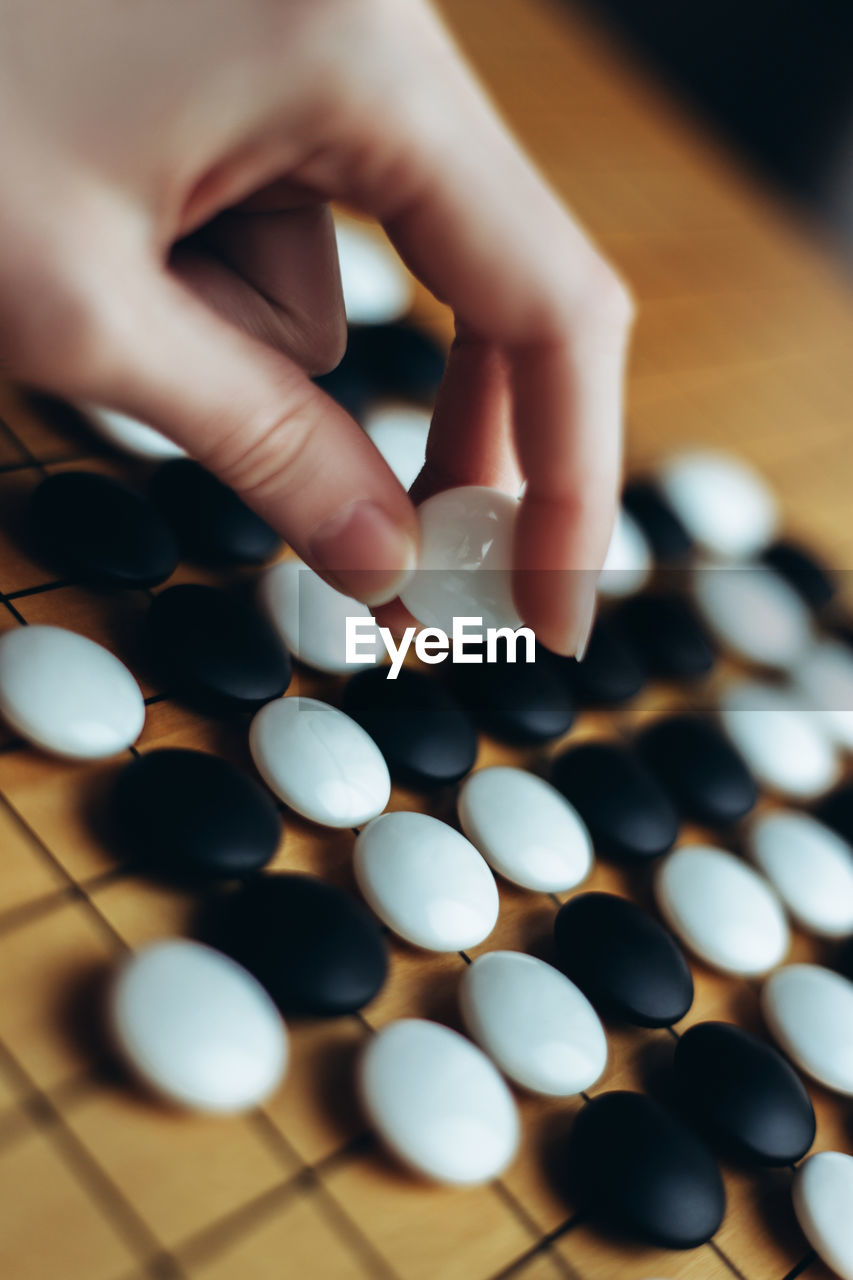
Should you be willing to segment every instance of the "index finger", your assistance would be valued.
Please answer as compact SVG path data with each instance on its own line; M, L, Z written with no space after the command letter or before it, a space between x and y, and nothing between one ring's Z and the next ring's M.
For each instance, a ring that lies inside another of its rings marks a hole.
M516 532L514 592L520 613L548 647L569 654L582 649L591 624L597 580L613 524L620 467L624 362L632 309L629 294L512 139L436 21L423 9L417 63L406 71L431 82L433 111L424 115L422 86L411 81L407 101L416 104L395 120L401 156L396 195L385 187L363 193L412 271L455 313L457 349L500 349L504 353L513 403L513 439L527 483ZM462 483L471 482L459 471L466 425L443 397L431 437L427 468Z

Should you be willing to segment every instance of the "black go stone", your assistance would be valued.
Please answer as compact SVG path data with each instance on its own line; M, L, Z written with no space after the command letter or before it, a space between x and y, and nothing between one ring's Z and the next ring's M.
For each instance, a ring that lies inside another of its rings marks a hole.
M282 822L272 798L258 783L219 756L187 749L159 749L141 754L119 773L112 795L113 822L122 850L142 869L176 882L202 881L245 876L257 871L272 859L281 838Z
M508 661L506 643L499 643L496 662L486 662L486 646L466 645L466 654L480 655L482 663L454 663L448 667L448 678L457 697L467 706L482 729L498 739L519 745L532 745L557 739L569 730L575 718L575 701L571 686L564 674L566 661L537 645L534 660L528 663L524 645L518 644L515 663Z
M146 497L114 479L94 472L70 471L53 475L42 481L32 496L29 512L34 541L42 553L70 576L104 587L147 587L161 583L172 574L178 563L179 549L173 532L158 510Z
M692 538L659 489L651 482L639 480L628 483L623 493L622 501L625 508L640 526L649 542L656 558L664 563L683 560L693 548Z
M632 700L643 688L646 676L645 669L637 651L608 618L600 617L594 624L585 658L580 662L568 658L563 660L563 672L581 705L591 707L615 707Z
M432 404L444 373L446 358L443 348L427 334L410 324L354 325L349 329L346 352L337 367L329 373L315 377L315 383L353 416L360 419L371 402L384 397L394 397Z
M612 616L616 626L636 652L650 674L663 679L688 680L700 678L708 674L714 665L715 655L713 644L695 609L687 601L675 594L655 595L640 594L619 605Z
M643 732L636 743L636 749L673 798L684 817L706 826L726 826L744 817L754 806L758 797L757 786L745 763L726 737L711 724L697 716L686 714L660 719Z
M166 684L194 704L211 711L251 711L286 692L292 675L291 660L273 626L252 608L223 590L205 585L189 584L172 587L154 597L147 615L147 632L153 659Z
M817 806L815 810L815 815L819 820L842 836L849 843L853 844L853 785L848 784L838 788L825 797Z
M706 1022L690 1027L678 1041L674 1061L676 1083L686 1107L703 1128L730 1153L744 1162L778 1167L794 1164L806 1154L816 1137L815 1113L805 1086L790 1064L771 1045L737 1026L720 1022Z
M405 323L356 326L350 331L347 357L363 370L374 396L396 397L430 403L434 400L444 374L446 357L443 347L422 330Z
M597 851L621 860L643 861L660 856L671 848L678 835L678 815L673 803L658 781L634 752L621 746L605 742L590 742L569 749L558 758L553 769L552 782L578 811L588 828Z
M388 679L388 668L383 666L362 671L351 678L344 691L343 709L369 733L381 751L396 782L418 790L426 790L458 782L474 765L477 752L477 735L471 718L438 681L419 671L403 668L395 680Z
M725 1211L725 1192L718 1167L705 1144L659 1103L639 1093L619 1091L599 1095L580 1110L569 1139L569 1158L572 1180L580 1205L599 1225L656 1246L674 1249L692 1249L710 1240L721 1224Z
M220 902L211 918L211 941L253 973L285 1014L331 1017L354 1013L370 1002L383 987L388 967L387 944L377 921L358 899L327 881L307 875L288 873L262 873Z
M562 906L555 919L554 933L556 964L584 993L600 1013L634 1025L655 1028L671 1026L685 1016L693 1003L694 989L692 976L685 956L670 933L631 900L599 891L576 895Z
M764 562L782 576L794 589L811 609L818 613L833 599L836 589L834 578L812 553L797 543L785 540L776 542L765 550L762 558Z
M373 390L367 370L354 363L348 351L335 369L314 378L316 386L329 396L349 414L357 420L361 418L372 397Z
M178 459L160 467L152 480L151 494L177 534L183 551L190 558L213 564L260 564L280 550L283 544L278 534L231 489L191 459Z

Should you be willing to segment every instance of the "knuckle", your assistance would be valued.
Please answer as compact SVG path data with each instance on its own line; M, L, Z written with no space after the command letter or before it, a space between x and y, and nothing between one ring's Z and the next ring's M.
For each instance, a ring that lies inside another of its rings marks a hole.
M312 427L310 400L307 395L304 400L291 399L286 410L254 421L242 422L211 434L210 442L194 450L200 462L243 496L251 504L263 504L267 498L286 499L287 495L311 484L315 467L309 447Z
M630 327L635 316L635 303L629 288L612 266L602 258L595 257L587 286L586 304L589 310L622 331Z

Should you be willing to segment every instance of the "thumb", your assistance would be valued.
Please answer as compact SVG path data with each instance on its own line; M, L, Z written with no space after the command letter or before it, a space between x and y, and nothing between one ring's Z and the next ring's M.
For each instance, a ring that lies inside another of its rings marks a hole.
M108 351L86 393L88 397L144 420L165 433L228 485L275 528L305 561L342 591L373 605L393 599L416 564L417 523L408 497L369 439L339 406L319 390L294 362L227 323L168 274L151 270L125 298L124 316L133 315L122 334L104 334Z

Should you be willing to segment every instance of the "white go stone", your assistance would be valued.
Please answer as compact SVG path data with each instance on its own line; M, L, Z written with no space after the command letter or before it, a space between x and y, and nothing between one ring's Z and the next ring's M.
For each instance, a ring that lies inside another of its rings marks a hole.
M370 820L384 809L390 796L390 776L383 756L369 735L349 716L322 701L302 696L288 696L269 702L257 712L250 727L249 744L254 763L265 782L276 795L300 815L327 827L352 828Z
M791 670L802 659L813 637L812 621L807 606L788 583L772 569L753 563L738 565L716 565L704 563L696 566L692 575L692 590L697 607L706 625L721 646L730 648L736 656L746 661L777 670Z
M372 617L367 606L337 591L301 561L290 559L275 564L261 575L257 588L259 604L278 632L287 649L302 662L315 669L331 674L349 674L364 666L374 665L372 659L361 663L346 661L346 621L348 617L368 620Z
M465 970L460 987L461 1012L468 1032L509 1078L530 1091L549 1096L572 1096L592 1086L600 1077L607 1063L607 1042L603 1027L592 1005L574 983L550 965L525 953L497 950L479 957Z
M834 971L812 964L794 964L782 968L768 978L761 992L762 1011L769 1030L779 1045L800 1069L828 1089L853 1097L853 983Z
M366 1113L384 1143L398 1159L418 1173L438 1182L465 1186L491 1181L505 1169L517 1151L520 1129L516 1104L503 1078L483 1052L463 1036L436 1022L405 1018L380 1029L369 1041L359 1064L359 1090Z
M732 685L721 694L719 713L724 728L757 780L764 786L785 796L802 800L816 797L833 785L840 773L840 759L837 749L823 728L816 714L803 708L800 701L784 690L754 681L743 681Z
M728 558L750 557L763 549L772 539L778 523L777 503L763 478L750 466L736 457L711 450L691 449L671 457L659 468L658 481L669 504L697 544L713 554Z
M794 686L804 707L814 711L830 735L845 749L853 749L853 653L846 644L838 640L827 639L816 643L808 649L793 673Z
M472 844L454 829L434 817L414 812L391 812L374 819L359 834L355 843L354 870L359 889L374 912L396 933L415 946L438 952L457 951L476 946L490 934L497 920L499 905L497 888L491 870Z
M840 836L810 815L791 811L775 811L758 816L748 829L746 844L751 857L773 886L794 920L810 933L831 938L845 937L853 933L853 849Z
M619 508L605 560L598 584L598 591L601 596L614 598L628 596L641 590L650 576L653 564L652 552L644 533L630 514Z
M352 220L335 219L335 228L342 289L347 320L353 324L375 324L392 322L401 318L410 310L414 296L413 282L403 263L388 241L376 227L360 225Z
M142 692L129 670L107 649L80 634L55 626L33 625L13 629L0 636L0 714L15 731L34 745L54 755L76 759L106 758L127 749L140 734L146 717Z
M272 1094L284 1076L288 1055L287 1031L275 1004L254 977L227 956L200 944L182 939L169 939L151 944L130 956L119 968L109 998L110 1027L117 1046L133 1073L151 1089L179 1106L207 1112L233 1113L258 1106Z
M94 430L116 448L132 456L154 461L159 460L163 461L187 456L182 448L156 429L122 413L95 405L83 405L81 410Z
M792 1189L793 1205L801 1229L820 1260L843 1280L853 1280L853 1156L835 1151L822 1151L814 1154L802 1163L795 1172Z
M709 846L685 846L670 853L658 868L655 880L655 895L660 910L671 929L697 956L711 967L733 975L754 976L763 974L781 963L788 951L790 939L786 918L779 899L765 879L750 866L729 852Z
M427 441L431 422L431 413L415 406L394 403L376 405L367 411L362 422L364 430L390 467L404 489L408 491L424 465Z
M576 810L551 784L523 769L507 766L495 766L474 771L462 784L458 797L458 813L462 829L493 869L508 880L525 888L543 892L558 892L575 887L587 877L593 862L592 842L588 830Z
M422 625L452 633L454 616L482 618L484 627L519 627L520 621L512 599L511 578L513 535L519 500L497 490L480 486L464 486L440 492L426 500L417 510L422 541L418 567L401 593L402 602Z

